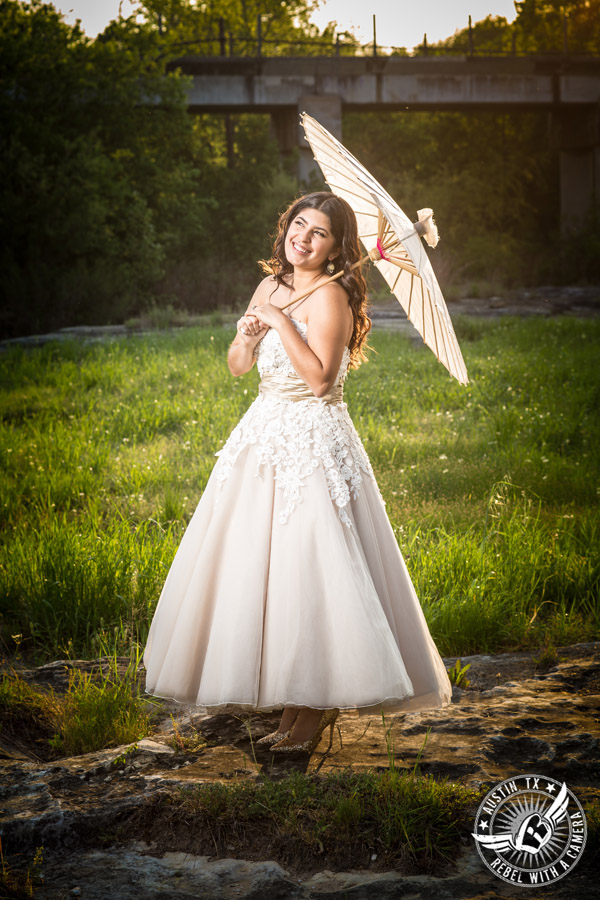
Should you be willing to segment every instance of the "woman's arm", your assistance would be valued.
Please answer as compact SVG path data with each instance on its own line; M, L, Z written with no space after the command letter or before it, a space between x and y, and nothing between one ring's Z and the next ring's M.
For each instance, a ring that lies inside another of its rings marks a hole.
M317 397L325 395L334 384L341 362L349 325L349 308L347 294L341 286L336 284L328 284L314 291L307 321L307 344L303 339L289 318L277 307L267 301L254 311L258 321L277 330L294 369Z
M273 279L267 276L258 286L249 304L245 314L237 322L237 334L229 348L227 360L231 375L239 376L249 372L255 362L254 349L258 343L266 333L268 326L263 326L254 314L250 312L252 306L259 304L265 299L266 290Z

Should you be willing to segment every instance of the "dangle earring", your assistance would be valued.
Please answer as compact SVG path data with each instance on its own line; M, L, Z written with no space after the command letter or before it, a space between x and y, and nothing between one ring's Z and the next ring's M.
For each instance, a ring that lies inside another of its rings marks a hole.
M330 276L333 274L335 270L335 265L332 259L327 263L326 270Z

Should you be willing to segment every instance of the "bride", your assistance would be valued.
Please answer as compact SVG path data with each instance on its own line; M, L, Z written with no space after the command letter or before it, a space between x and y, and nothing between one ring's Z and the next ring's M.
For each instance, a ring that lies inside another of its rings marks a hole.
M300 196L280 217L272 258L262 266L267 272L237 325L237 334L228 352L228 366L235 377L249 372L256 360L261 378L258 396L226 441L171 566L152 621L144 654L147 693L218 710L233 706L259 710L283 709L278 729L260 740L274 751L314 750L326 725L332 729L339 710L356 710L359 715L380 711L413 711L444 706L450 701L451 688L445 667L433 642L387 515L368 457L343 402L343 384L348 370L365 360L364 347L371 324L366 313L366 285L360 270L350 268L360 257L356 220L350 205L327 191ZM326 283L329 274L342 270L339 281Z

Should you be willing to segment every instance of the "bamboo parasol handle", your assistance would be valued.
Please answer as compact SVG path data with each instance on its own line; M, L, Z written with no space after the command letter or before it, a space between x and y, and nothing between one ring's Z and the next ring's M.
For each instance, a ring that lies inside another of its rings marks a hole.
M402 240L416 233L420 235L425 234L425 226L420 222L414 223L413 230L400 237L392 230L384 215L379 210L378 223L378 237L377 246L372 248L366 255L349 267L350 272L369 261L377 262L383 259L400 267L405 267L405 261L394 257L393 252L401 245ZM318 288L335 281L341 277L345 270L343 269L335 274L316 284L302 295L291 300L281 308L282 310L305 299ZM423 210L423 212L431 212L431 210Z
M281 307L282 310L290 306L303 300L320 287L335 281L339 279L344 273L343 269L322 281L316 284L302 295L293 299ZM371 254L367 254L351 266L349 270L351 271L357 268L373 258ZM381 258L378 251L373 251L377 254L377 258Z

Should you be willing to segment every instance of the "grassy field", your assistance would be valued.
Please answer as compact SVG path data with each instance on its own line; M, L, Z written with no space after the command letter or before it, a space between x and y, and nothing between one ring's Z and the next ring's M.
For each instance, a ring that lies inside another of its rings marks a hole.
M430 352L399 333L375 333L371 340L376 350L369 363L349 375L344 397L374 466L398 540L440 651L448 655L562 644L599 637L600 380L598 372L600 321L565 318L487 321L466 318L455 323L472 383L465 388L452 380ZM12 348L1 356L0 445L3 473L0 490L0 633L5 656L17 653L31 662L129 652L143 642L171 560L215 462L214 455L257 392L257 371L235 380L227 372L226 351L233 329L217 325L96 344L53 344L34 350Z

